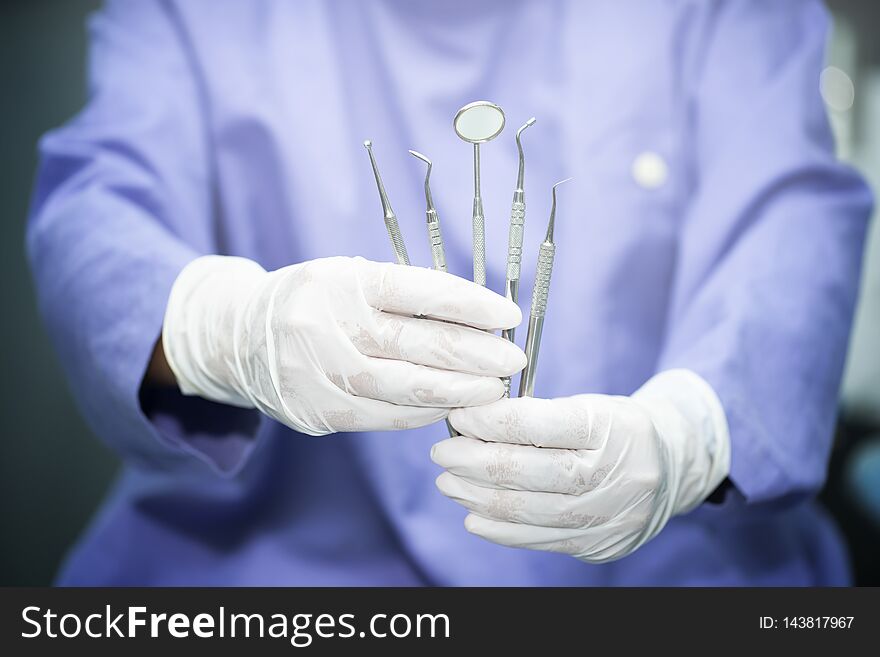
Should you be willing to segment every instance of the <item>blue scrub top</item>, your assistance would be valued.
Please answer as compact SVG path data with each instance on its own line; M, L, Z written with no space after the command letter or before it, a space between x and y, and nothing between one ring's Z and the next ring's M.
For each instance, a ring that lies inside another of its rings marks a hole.
M90 98L82 114L44 137L27 243L41 308L80 406L95 432L125 459L122 475L59 575L60 584L449 585L809 585L847 583L846 555L830 522L809 499L824 481L871 197L860 177L837 161L818 87L829 17L818 1L640 1L636 2L524 1L150 1L109 3L91 19ZM539 122L525 133L527 211L522 296L526 312L538 245L546 228L552 182L573 175L561 194L556 226L557 260L536 388L544 398L589 392L629 394L659 369L689 367L712 384L726 407L732 439L732 486L722 504L707 504L671 522L656 539L626 559L596 567L559 555L500 547L468 534L461 525L466 512L435 490L429 447L444 436L443 424L402 432L305 437L257 414L159 390L138 395L173 281L186 262L208 252L250 257L269 269L323 256L356 255L388 262L392 257L363 140L370 138L415 265L431 264L424 219L423 164L406 153L412 147L434 159L433 194L443 227L451 272L471 274L472 147L456 138L450 121L459 107L481 97L506 109L507 131L481 149L489 286L502 290L509 211L518 166L513 131L533 114Z

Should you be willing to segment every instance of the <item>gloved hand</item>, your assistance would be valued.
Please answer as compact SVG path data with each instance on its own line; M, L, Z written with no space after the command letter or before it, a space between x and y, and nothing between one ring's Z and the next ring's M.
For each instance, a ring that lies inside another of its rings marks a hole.
M448 419L463 436L442 441L432 448L432 460L447 470L436 479L439 490L471 511L464 522L468 531L502 545L566 553L587 562L600 563L624 557L659 533L671 516L688 512L702 502L728 476L730 452L727 424L722 405L708 383L689 370L670 370L655 376L632 396L584 395L549 400L533 398L504 399L486 406L452 411Z
M524 367L525 357L520 349L481 329L501 329L518 325L522 316L518 306L485 288L447 273L344 257L325 258L290 266L268 273L253 261L238 257L206 256L189 263L175 280L167 306L162 335L165 356L182 392L241 407L254 407L296 430L316 436L341 431L404 429L429 424L447 416L449 408L485 404L501 398L505 387L499 377L510 375Z

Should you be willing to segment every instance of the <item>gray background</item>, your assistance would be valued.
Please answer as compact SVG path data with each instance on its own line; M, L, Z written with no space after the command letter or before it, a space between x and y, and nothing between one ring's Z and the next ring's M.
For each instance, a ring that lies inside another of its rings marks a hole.
M98 503L116 467L116 459L90 433L73 404L66 383L37 314L30 275L24 256L24 226L36 162L35 145L41 133L73 116L84 103L85 15L98 6L97 0L5 0L0 3L0 133L0 212L0 286L3 308L0 335L4 381L0 406L0 584L49 584L60 559Z
M84 103L85 19L100 3L96 0L4 0L0 5L0 136L0 206L3 218L0 229L0 284L3 312L0 331L5 382L0 401L0 585L50 584L59 562L96 507L118 466L115 457L92 436L74 406L36 312L30 275L23 255L24 224L36 161L35 144L41 133L73 116ZM844 416L859 428L842 432L826 499L843 527L857 526L861 529L847 532L855 554L873 554L878 546L867 544L877 536L862 528L863 519L848 506L844 476L850 443L875 435L880 422L880 242L874 221L868 265L844 392ZM839 21L828 57L855 80L856 102L852 110L832 111L833 124L839 137L841 156L861 166L876 189L880 181L880 81L876 28L880 26L880 9L873 0L840 0L831 3ZM863 566L859 580L867 584L871 577Z

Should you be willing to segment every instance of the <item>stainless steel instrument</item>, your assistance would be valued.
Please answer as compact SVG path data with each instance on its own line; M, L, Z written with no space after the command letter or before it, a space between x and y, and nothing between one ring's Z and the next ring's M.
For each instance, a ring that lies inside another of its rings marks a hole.
M545 241L539 246L539 254L531 305L525 350L527 362L520 379L519 396L533 397L536 370L545 315L547 307L550 283L555 253L555 245L553 238L556 209L556 187L572 179L569 178L556 183L552 189L552 200L551 211Z
M520 278L525 211L524 182L524 155L521 140L522 132L536 122L536 118L532 117L524 125L520 127L516 134L516 142L519 154L519 164L516 191L514 191L510 219L507 267L505 287L505 296L517 304ZM514 343L516 330L512 328L503 332L503 337Z
M516 134L516 142L519 154L519 162L517 184L513 197L510 219L507 267L505 283L505 297L518 304L518 296L520 276L525 212L524 181L524 156L521 140L521 133L536 122L536 118L532 117L524 125L520 127ZM515 327L502 331L502 336L511 342L515 342ZM504 397L510 397L510 388L511 382L509 376L503 379L505 390Z
M413 150L409 150L410 154L426 163L427 168L424 186L426 199L426 216L433 263L433 269L447 272L444 246L440 229L439 218L433 204L429 181L433 163L424 155ZM447 418L446 423L449 436L454 437L459 435Z
M393 247L398 264L409 265L410 261L402 235L396 217L388 199L378 168L375 158L372 151L372 142L369 140L365 140L364 145L368 152L379 194L383 210L385 224Z
M413 150L409 150L410 154L426 163L427 167L426 175L424 185L426 201L426 218L434 270L447 271L444 246L440 227L439 218L433 203L430 187L430 178L432 167L432 162L424 155Z
M456 133L463 140L474 145L474 199L472 220L473 224L473 282L486 286L485 248L485 230L482 201L480 190L480 144L492 140L501 133L505 125L505 116L503 110L497 105L488 101L476 101L466 105L457 112L453 122Z

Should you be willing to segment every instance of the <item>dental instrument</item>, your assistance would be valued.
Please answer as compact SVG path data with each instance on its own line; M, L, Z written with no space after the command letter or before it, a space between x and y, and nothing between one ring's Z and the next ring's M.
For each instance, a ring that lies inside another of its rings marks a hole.
M398 264L409 265L410 261L397 219L388 199L378 168L375 158L372 151L372 141L366 140L363 145L367 149L377 185L384 216L384 220L397 260Z
M413 150L409 150L410 154L426 163L427 169L424 186L426 199L426 216L433 263L433 269L447 272L444 246L440 229L439 218L433 204L429 181L432 168L432 161L424 155ZM447 418L446 424L449 436L454 437L459 435Z
M525 214L524 181L524 156L521 140L522 132L536 122L536 118L532 117L516 132L516 140L519 156L519 162L517 184L513 197L510 219L507 267L505 282L505 297L518 304L518 296L520 275ZM515 339L515 328L510 328L502 331L502 337L513 343ZM503 380L505 388L504 397L510 397L511 378L506 376Z
M517 304L520 278L525 211L524 182L524 155L521 140L522 132L535 123L537 118L532 117L523 125L519 129L516 134L516 140L519 156L519 162L517 184L513 197L510 219L507 267L505 287L505 296ZM502 336L512 342L515 340L515 327L503 332Z
M480 144L490 141L500 134L505 124L505 116L501 107L488 101L477 101L465 105L456 113L453 123L456 134L463 140L474 145L474 197L472 223L473 227L473 279L475 283L486 286L485 246L485 231L482 201L480 190Z
M556 190L558 186L572 179L568 178L553 185L551 211L545 240L540 246L528 326L525 351L527 362L520 379L519 396L533 397L534 392L535 377L543 327L555 254L554 231L556 208L557 203Z
M426 203L426 216L433 266L434 270L447 271L444 246L440 228L439 217L433 203L430 187L430 177L432 169L432 161L424 155L413 150L409 150L409 153L427 164L427 169L424 184Z

